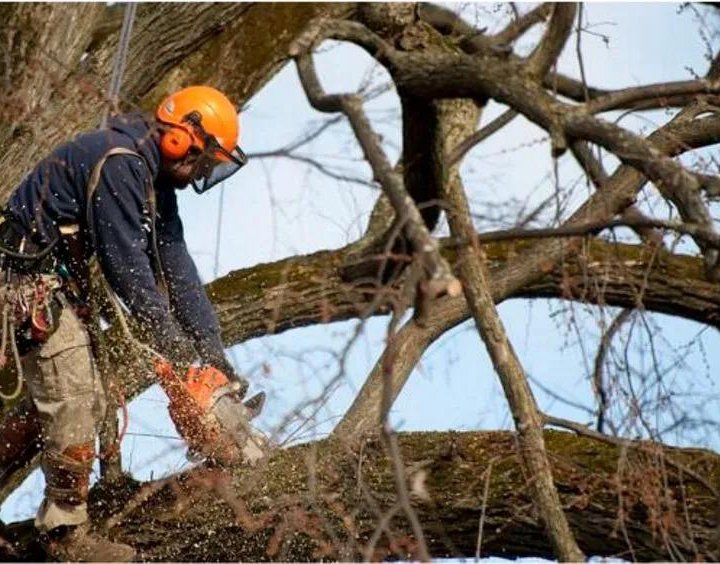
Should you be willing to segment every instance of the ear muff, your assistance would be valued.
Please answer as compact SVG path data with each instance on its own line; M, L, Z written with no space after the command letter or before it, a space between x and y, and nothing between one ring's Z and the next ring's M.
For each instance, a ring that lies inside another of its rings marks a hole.
M193 141L191 135L183 128L175 126L171 126L164 131L160 140L160 148L162 155L169 159L178 160L184 158L192 146Z

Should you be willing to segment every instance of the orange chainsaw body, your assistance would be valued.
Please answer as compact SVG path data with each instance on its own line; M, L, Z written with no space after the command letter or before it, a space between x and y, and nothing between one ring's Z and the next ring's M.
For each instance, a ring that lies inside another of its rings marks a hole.
M219 421L214 411L219 395L231 385L227 377L217 369L207 366L190 368L184 378L178 376L169 362L157 362L155 368L161 385L169 398L169 413L180 434L187 443L191 453L197 454L227 463L238 462L243 458L242 451L248 435L240 436L236 433L231 435L227 430L238 428L238 421ZM239 419L246 416L242 411L243 404L238 401L239 410L223 411L226 418Z

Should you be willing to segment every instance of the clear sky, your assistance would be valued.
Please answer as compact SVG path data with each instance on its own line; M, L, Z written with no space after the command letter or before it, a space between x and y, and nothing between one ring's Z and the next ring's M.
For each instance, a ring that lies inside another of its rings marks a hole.
M321 249L337 248L357 238L361 233L378 191L361 184L333 181L299 162L285 159L255 159L224 188L218 275L240 268ZM585 69L590 84L606 87L620 87L659 81L686 79L706 71L706 48L691 10L679 10L678 4L590 4L583 8L591 33L582 34ZM502 392L474 327L468 322L441 338L425 355L393 409L392 420L399 430L510 428L510 420ZM529 376L569 401L592 408L593 398L587 375L602 330L586 306L545 300L527 301L516 300L501 304L498 309ZM298 405L317 396L338 372L337 356L356 327L356 321L302 329L237 345L232 351L237 370L250 376L254 390L266 389L271 398L258 424L269 432ZM544 133L520 118L471 153L463 164L463 177L472 200L501 204L514 197L540 202L552 192L552 165ZM716 367L720 342L716 331L704 331L700 342L695 337L704 329L695 323L652 315L664 336L659 340L661 364L669 368L667 377L688 395L684 405L689 411L714 416L718 408ZM242 118L243 148L250 153L280 148L325 118L308 105L292 65L288 65L249 104ZM155 387L131 404L129 433L123 444L123 463L138 479L159 478L185 466L184 448L166 414L164 394ZM382 350L387 319L375 318L366 323L361 335L350 351L343 379L315 419L296 429L294 438L306 440L327 433L345 410ZM217 223L220 189L201 197L187 191L180 199L188 243L204 280L214 278ZM329 91L354 90L374 66L361 49L333 44L318 57L320 79ZM370 174L346 125L337 124L304 151L367 181ZM367 106L393 161L399 154L397 97L389 92ZM0 516L5 522L33 515L42 493L42 477L36 472L3 507ZM588 414L568 406L535 387L541 407L556 415L589 422ZM647 369L649 344L638 323L628 346L637 370ZM486 23L504 12L490 5L463 4L465 16ZM665 435L667 441L718 447L718 436L702 430L696 437ZM559 183L566 187L579 179L579 173L569 156L559 161ZM560 70L578 76L574 36L560 62ZM666 121L668 116L659 111L648 119L621 122L638 130ZM486 123L503 109L491 103L482 122ZM373 83L387 81L385 72L373 70ZM608 309L606 321L616 313Z

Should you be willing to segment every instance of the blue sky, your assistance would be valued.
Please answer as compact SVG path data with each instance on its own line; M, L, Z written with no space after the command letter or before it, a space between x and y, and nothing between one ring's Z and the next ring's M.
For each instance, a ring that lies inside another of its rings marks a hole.
M296 254L340 247L359 237L378 191L363 185L331 180L300 163L282 159L256 159L225 186L218 274ZM690 10L679 11L678 4L592 4L583 8L591 33L582 34L585 69L590 84L606 87L620 87L659 81L686 79L704 73L706 48ZM466 323L445 335L428 350L393 409L392 421L399 430L509 428L511 421L497 379L473 325ZM592 408L593 402L587 374L602 328L586 306L543 300L501 303L500 314L528 374L564 398ZM269 431L299 404L318 395L338 372L337 354L355 329L354 321L292 331L243 343L232 350L237 369L250 375L254 389L267 389L271 399L258 424ZM461 171L471 200L502 203L515 196L539 202L552 192L552 163L543 133L520 118L468 155ZM300 88L294 66L288 65L250 102L242 118L243 147L249 153L279 148L325 117L310 108ZM123 445L124 464L140 479L158 478L185 466L184 449L166 415L164 394L155 387L131 404L129 433ZM717 412L717 366L720 341L716 331L704 331L700 346L695 336L704 328L691 322L652 315L663 331L662 363L669 366L687 343L688 360L668 372L678 389L702 395L685 399L686 409ZM296 438L309 439L327 433L341 416L382 350L387 319L375 318L367 322L351 350L342 380L318 416L298 430ZM219 189L202 197L188 191L179 198L188 242L204 280L214 278ZM326 89L338 92L357 88L374 64L359 48L335 45L324 48L318 59L319 74ZM370 174L346 125L337 124L305 151L367 180ZM399 153L397 98L391 91L367 105L393 161ZM0 516L5 521L32 516L42 493L42 477L37 472L3 507ZM555 415L589 421L588 415L536 389L541 406ZM638 324L629 345L634 364L646 367L649 344ZM503 14L489 5L462 4L465 17L486 22ZM667 435L669 441L718 447L718 435L702 432L696 437ZM559 184L566 186L581 178L569 156L559 161ZM560 70L578 76L574 37L560 60ZM625 120L621 123L639 130L667 121L666 113L656 112L647 120ZM483 124L503 109L490 103ZM374 82L387 81L387 74L375 69Z

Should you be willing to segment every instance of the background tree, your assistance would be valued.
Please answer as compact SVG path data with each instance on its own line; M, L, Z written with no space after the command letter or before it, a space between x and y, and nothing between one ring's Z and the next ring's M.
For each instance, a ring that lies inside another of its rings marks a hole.
M717 326L718 240L710 203L719 191L712 160L678 158L714 143L719 136L717 63L712 59L704 78L612 90L585 83L580 39L585 32L582 5L545 3L522 12L510 10L498 29L484 33L451 10L430 4L298 5L213 4L145 5L139 7L123 91L124 106L151 109L163 93L188 81L211 83L244 102L285 63L293 60L310 104L333 119L347 120L381 193L363 237L346 247L236 271L208 286L229 345L285 329L389 313L386 349L329 441L278 451L259 469L201 470L140 486L125 480L97 488L97 521L141 549L145 558L288 558L468 555L481 553L554 555L562 559L580 559L585 554L616 554L638 559L717 557L717 457L709 451L674 451L659 444L658 413L674 404L666 379L659 377L639 395L628 378L624 402L613 400L611 374L615 337L629 327L648 324L644 311L657 311ZM61 139L97 123L106 106L103 96L117 42L121 7L3 4L4 53L0 60L6 101L0 133L0 157L6 173L0 186L5 197L32 163ZM606 328L594 360L595 429L542 412L494 304L516 297L557 297L579 303L624 308ZM425 350L443 334L471 316L494 364L515 423L516 432L397 436L387 414ZM503 229L481 229L458 169L469 150L518 117L522 116L547 134L553 163L574 159L593 188L586 197L559 183L544 204L521 214L504 205ZM326 94L315 71L314 53L329 39L356 44L370 54L386 71L401 102L402 156L392 164L363 106L373 92ZM647 136L615 119L617 113L660 110L667 112L665 123ZM579 56L579 78L559 74L556 60L574 39ZM506 106L503 114L477 129L489 102ZM293 159L314 133L275 152ZM446 216L449 238L433 236L441 215ZM123 384L133 394L149 384L136 378ZM648 389L671 400L647 403ZM20 525L5 533L17 540L27 530ZM586 436L543 431L549 425ZM648 372L659 372L662 362L652 357ZM337 176L325 163L311 158L311 164ZM647 349L653 351L653 331L648 329ZM4 483L10 490L22 472ZM676 416L679 426L696 424ZM678 248L678 235L689 242Z

